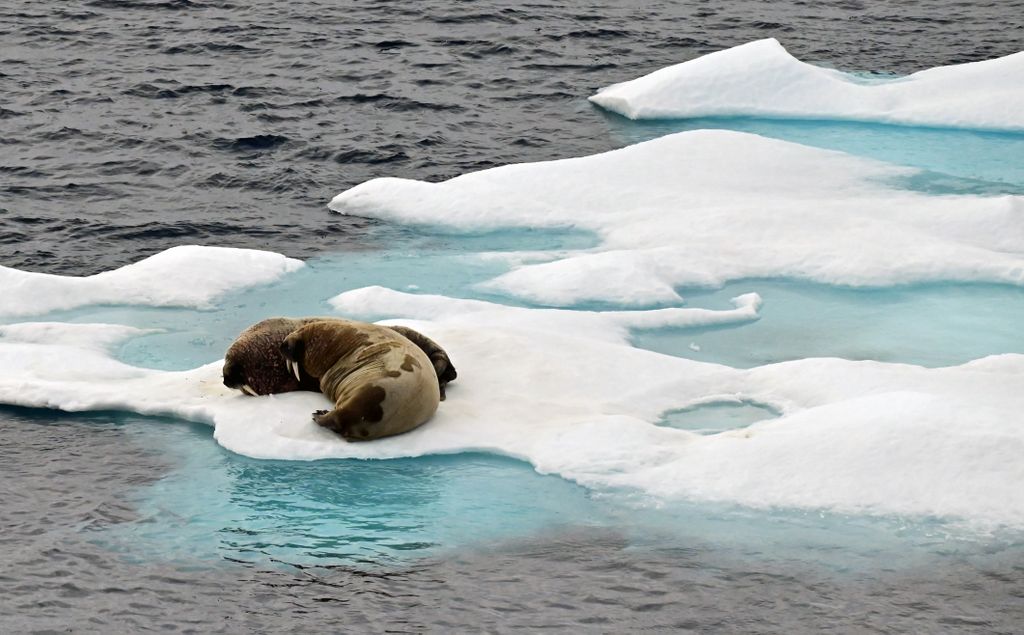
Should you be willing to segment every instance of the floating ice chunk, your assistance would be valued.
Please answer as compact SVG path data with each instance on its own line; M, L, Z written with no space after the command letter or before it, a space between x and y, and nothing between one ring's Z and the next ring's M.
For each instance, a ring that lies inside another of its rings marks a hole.
M48 327L56 343L0 342L0 403L74 411L121 409L149 415L167 415L215 425L214 437L228 450L259 458L304 460L328 458L386 458L483 451L521 458L543 472L557 474L593 488L631 488L659 498L724 501L760 507L823 508L854 513L960 516L984 524L1024 527L1024 427L1019 425L1024 399L1020 389L1024 355L1000 355L957 367L936 369L829 358L798 361L741 371L632 348L621 340L622 313L599 317L592 312L521 308L434 296L415 296L377 288L341 294L334 306L413 317L424 332L445 344L461 373L434 419L408 434L366 443L349 443L311 423L309 413L329 406L324 395L304 392L251 398L221 385L220 362L182 373L139 369L117 362L101 349L75 344L83 327L71 324L67 335ZM778 411L782 416L746 428L705 436L655 425L663 412L718 400L752 400ZM736 302L750 308L753 297Z
M485 450L527 460L541 472L557 474L594 489L627 487L664 499L716 500L759 507L822 508L852 513L915 515L965 518L982 525L1024 528L1024 426L1020 425L1024 355L1004 355L946 368L826 359L799 360L742 371L632 348L621 341L620 316L515 307L372 288L340 295L334 305L415 319L424 332L444 345L461 373L433 420L406 435L365 443L348 443L312 423L310 412L330 405L321 394L299 393L253 398L222 386L219 361L184 373L141 369L113 360L103 351L70 344L79 325L69 325L69 336L54 333L56 344L0 341L0 403L71 410L121 409L212 423L216 440L230 450L258 458L294 459L345 458L387 458ZM782 416L741 429L705 436L655 425L665 411L714 402L738 400L766 404ZM737 302L750 308L753 297Z
M276 253L245 249L196 246L179 246L164 251L136 263L87 277L73 277L22 271L0 266L0 316L24 316L74 308L92 304L121 304L205 308L215 298L227 292L255 285L269 283L303 266L302 262Z
M679 133L599 155L540 163L511 165L463 175L438 184L388 178L370 180L336 196L329 205L335 211L406 222L447 225L463 229L513 227L579 227L598 233L602 245L541 264L525 263L484 285L486 289L516 295L540 303L559 306L593 299L633 306L679 302L679 286L718 286L730 280L763 277L791 277L836 284L881 286L938 280L979 281L1024 284L1024 197L930 196L898 189L885 180L914 173L911 169L743 133L715 130Z
M1013 130L1024 130L1024 52L990 60L929 69L902 78L870 80L801 62L788 53L776 39L763 39L655 71L640 78L606 87L589 99L594 103L632 119L685 118L712 116L739 116L874 121L895 124Z

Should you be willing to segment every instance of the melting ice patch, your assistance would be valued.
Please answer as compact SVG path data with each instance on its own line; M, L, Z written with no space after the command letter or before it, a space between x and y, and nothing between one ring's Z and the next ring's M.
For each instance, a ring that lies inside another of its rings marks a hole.
M0 286L4 291L0 298L0 317L34 315L94 304L121 304L207 308L214 299L229 291L270 282L301 267L303 262L276 253L246 249L194 246L179 246L164 251L136 263L87 277L73 277L31 272L0 266Z
M1024 52L996 59L930 69L899 78L871 80L801 62L788 53L776 39L765 39L728 49L659 70L637 79L609 86L590 98L595 104L633 119L688 118L707 116L741 116L854 120L913 125L1014 130L1024 130Z
M392 315L443 343L461 372L434 419L411 433L371 443L348 443L312 424L309 413L326 405L322 395L303 392L251 399L220 385L220 361L183 373L141 369L116 361L100 348L80 345L83 328L108 334L107 343L115 342L116 326L68 325L68 333L41 344L38 329L53 335L55 325L18 325L0 339L0 402L70 410L123 409L145 414L168 415L215 425L214 437L228 449L257 458L314 459L334 457L391 458L483 450L529 461L539 472L556 474L591 488L637 490L662 499L721 501L759 507L824 508L853 513L962 517L982 524L1024 527L1024 460L1024 426L1020 425L1024 355L999 355L956 367L929 369L907 365L825 359L802 360L744 370L672 357L631 347L621 326L627 315L526 309L433 296L424 298L377 287L346 292L331 301L339 309ZM658 425L665 412L729 400L763 404L782 416L736 430L705 436ZM741 300L736 311L750 311Z
M594 301L630 306L679 303L679 286L719 286L733 279L783 277L854 286L882 286L931 281L981 281L1024 284L1024 196L932 196L899 189L888 181L914 174L916 170L758 136L722 130L703 130L679 133L599 155L540 163L511 165L463 175L438 184L386 177L369 181L336 196L329 205L335 211L413 223L472 229L510 227L575 227L595 231L603 242L596 248L548 256L548 262L529 261L485 284L484 288L555 306Z

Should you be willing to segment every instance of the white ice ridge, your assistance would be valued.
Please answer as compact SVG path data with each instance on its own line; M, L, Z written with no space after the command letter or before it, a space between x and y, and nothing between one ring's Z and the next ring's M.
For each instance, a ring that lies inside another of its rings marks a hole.
M301 393L252 398L222 386L219 361L185 373L145 370L115 361L99 349L74 345L75 335L46 342L30 332L38 327L53 336L54 325L19 326L18 342L0 338L0 402L73 411L114 409L171 416L214 424L216 440L230 450L254 457L305 460L335 457L386 458L475 451L492 452L528 460L540 472L561 475L590 488L632 488L658 498L718 501L764 508L828 509L848 513L931 516L968 520L984 528L1024 528L1024 432L1019 414L1024 410L1024 355L1001 355L950 368L928 369L916 366L835 359L809 359L741 370L662 355L628 346L618 318L601 319L588 312L533 310L371 288L341 294L332 303L350 315L353 308L395 316L444 344L460 373L433 420L409 434L368 443L348 443L311 423L310 412L328 405L321 394ZM766 404L784 414L742 429L706 436L655 425L665 410L738 399Z
M702 130L675 134L599 155L539 163L510 165L463 175L438 184L389 177L370 180L334 197L329 208L339 212L412 223L446 225L462 229L489 229L514 227L577 228L595 231L603 239L596 249L574 252L544 264L525 264L486 284L491 289L555 306L596 299L631 306L678 302L677 286L716 286L742 278L785 277L835 284L879 286L945 280L1024 284L1024 196L931 196L904 190L887 181L916 172L911 169L744 133L716 130Z
M619 342L628 340L630 329L679 328L733 324L756 320L762 301L757 293L748 293L731 299L736 308L729 310L714 310L699 308L670 308L642 311L577 311L554 309L532 309L500 305L477 300L448 298L440 295L408 294L381 287L375 286L349 291L332 298L329 302L334 309L344 315L372 315L395 314L397 307L401 315L433 320L444 320L450 324L464 324L468 326L484 323L515 331L551 330L557 326L566 335Z
M271 282L303 266L302 262L276 253L246 249L198 246L178 246L156 254L134 264L86 277L75 277L22 271L0 265L0 317L35 315L97 304L113 304L207 308L212 300L225 293L247 287Z
M1024 52L985 61L933 68L902 77L889 79L868 79L804 63L789 54L776 39L763 39L661 69L640 78L606 87L590 98L593 103L634 120L720 116L739 116L785 118L855 120L910 125L1015 130L1024 130Z

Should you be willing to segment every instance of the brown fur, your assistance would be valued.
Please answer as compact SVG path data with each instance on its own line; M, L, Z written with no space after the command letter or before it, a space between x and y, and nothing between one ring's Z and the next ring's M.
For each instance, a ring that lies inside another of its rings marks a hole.
M289 372L280 353L280 345L289 334L309 323L339 319L327 317L292 318L277 317L264 320L244 330L226 352L223 370L224 384L229 387L241 390L244 385L249 385L257 395L274 394L299 390L319 391L319 382L306 377L300 382ZM392 326L387 327L403 336L422 349L429 359L437 373L440 399L445 399L445 385L456 378L457 374L446 352L433 340L408 327Z
M300 383L288 370L280 353L280 345L290 333L318 319L314 318L297 319L278 317L264 320L244 330L226 352L223 370L224 384L231 388L240 389L247 384L259 395L273 394L301 390L319 391L319 383L309 378Z
M374 439L403 433L421 425L433 415L438 405L440 392L436 373L425 352L408 339L389 328L372 324L342 320L331 320L307 324L287 336L280 348L285 358L298 364L301 375L319 379L321 391L335 402L335 410L315 412L313 416L316 422L351 441Z

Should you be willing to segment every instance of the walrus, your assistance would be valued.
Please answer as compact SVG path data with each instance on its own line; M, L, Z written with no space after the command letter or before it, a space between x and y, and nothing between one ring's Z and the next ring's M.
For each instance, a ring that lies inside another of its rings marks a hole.
M425 423L437 410L440 392L437 375L426 353L407 338L387 327L354 321L330 320L306 324L286 337L280 348L287 365L297 377L310 377L318 380L322 393L335 402L335 409L313 412L313 419L317 424L333 431L349 441L370 440L404 433Z
M294 318L276 317L263 320L245 329L227 350L222 371L224 384L229 387L254 396L289 392L298 390L319 391L319 382L307 376L297 380L287 367L280 351L280 345L290 333L309 323L341 319L329 317ZM421 348L430 360L438 377L440 399L445 400L445 385L457 378L457 373L446 352L434 341L411 328L399 326L388 327L405 337Z

